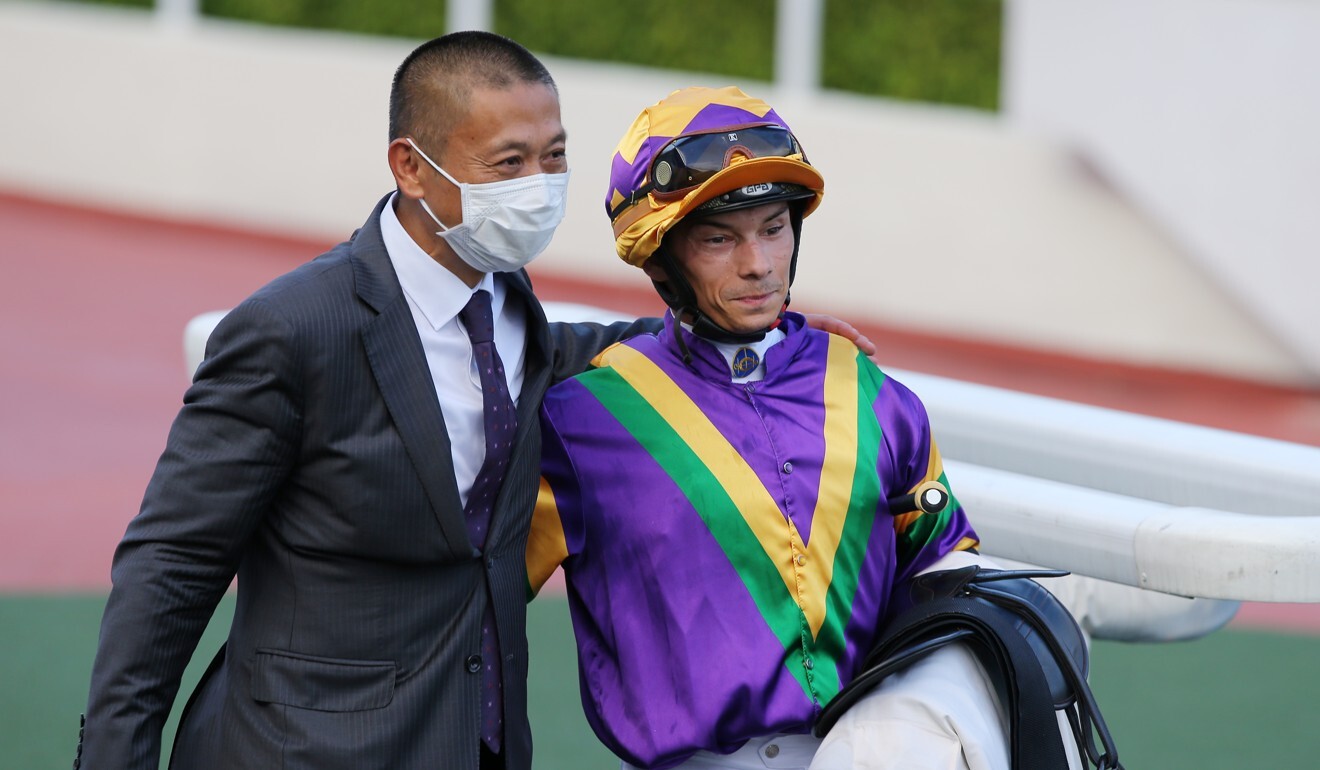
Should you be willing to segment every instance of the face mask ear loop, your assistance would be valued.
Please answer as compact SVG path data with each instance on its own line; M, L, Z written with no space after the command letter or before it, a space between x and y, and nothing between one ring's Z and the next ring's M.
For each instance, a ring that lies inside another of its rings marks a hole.
M411 137L405 137L406 142L436 171L458 188L461 192L463 188L461 184L445 171L437 164L415 143ZM418 201L426 212L441 229L441 232L437 232L437 236L451 229L441 222L431 209L425 199L423 198Z
M433 212L423 197L419 202L427 214L428 214L441 230L435 234L438 236L442 236L444 232L447 232L450 228L444 225Z
M455 186L461 188L462 184L455 179L445 171L437 164L423 151L416 144L411 137L406 137L405 140L432 168L443 176Z

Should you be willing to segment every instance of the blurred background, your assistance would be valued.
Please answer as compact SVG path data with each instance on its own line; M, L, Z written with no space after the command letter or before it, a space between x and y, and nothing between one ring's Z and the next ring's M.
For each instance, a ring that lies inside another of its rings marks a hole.
M137 505L187 381L180 340L188 318L234 305L258 286L350 235L392 185L385 162L388 87L395 67L417 43L451 29L481 27L512 36L541 56L559 83L573 175L567 220L532 271L541 296L645 315L661 309L643 274L616 259L603 206L610 155L639 109L684 86L735 84L771 103L796 132L828 183L825 203L806 228L794 306L852 320L878 343L883 364L1320 447L1320 98L1320 4L1306 0L748 0L730 3L496 0L163 0L0 3L0 260L5 272L0 334L0 651L0 768L64 767L71 760L113 548ZM1320 743L1309 727L1309 693L1320 680L1314 615L1257 611L1203 641L1170 645L1097 645L1095 684L1129 766L1303 766ZM612 766L577 713L574 665L562 598L533 604L538 767ZM204 641L206 659L223 634Z

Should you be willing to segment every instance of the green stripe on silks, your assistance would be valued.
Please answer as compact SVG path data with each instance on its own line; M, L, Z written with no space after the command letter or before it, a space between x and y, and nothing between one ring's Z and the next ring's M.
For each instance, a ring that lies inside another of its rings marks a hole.
M841 660L845 651L844 631L851 618L852 605L876 516L876 504L880 494L876 468L883 434L873 406L885 376L859 353L856 359L858 370L858 407L857 411L858 453L847 517L836 553L826 619L817 643L828 652L831 660ZM822 702L828 702L842 685L836 672L829 692L825 692L820 681Z
M794 601L782 601L785 590L778 571L722 485L678 434L659 413L613 370L600 368L579 380L652 457L688 499L734 567L769 628L786 650L798 648L811 636L805 630L806 620ZM832 659L822 672L819 665L812 673L805 670L798 656L788 655L786 665L808 698L812 698L811 675L833 674L825 680L837 680Z

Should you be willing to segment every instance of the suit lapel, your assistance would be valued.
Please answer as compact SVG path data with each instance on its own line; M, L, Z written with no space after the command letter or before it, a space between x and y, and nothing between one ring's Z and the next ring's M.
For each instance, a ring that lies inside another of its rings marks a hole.
M550 371L548 360L549 339L547 329L547 321L542 306L533 293L530 281L524 270L507 275L507 286L509 290L509 298L515 298L523 303L526 310L526 325L527 347L524 379L517 409L518 427L515 441L522 444L533 422L539 418L539 409L542 395L546 389Z
M414 466L453 556L460 558L471 554L473 548L467 530L453 469L451 446L422 346L410 309L400 287L380 234L379 217L388 196L378 206L353 242L353 260L358 296L379 314L363 328L362 337L364 348L384 401Z
M547 323L543 308L534 295L530 280L524 270L504 275L507 291L506 301L521 301L526 309L526 346L524 376L516 412L518 424L508 470L492 516L489 542L500 542L506 534L509 525L521 511L509 511L510 504L505 490L511 479L517 482L528 477L535 481L540 459L540 443L531 441L532 429L538 426L540 405L550 376Z

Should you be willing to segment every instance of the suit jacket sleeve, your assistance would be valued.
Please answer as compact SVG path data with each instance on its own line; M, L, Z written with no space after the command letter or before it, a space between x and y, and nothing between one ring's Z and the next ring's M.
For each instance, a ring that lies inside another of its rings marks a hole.
M212 334L207 355L177 417L142 504L115 553L112 570L113 586L102 622L99 646L92 676L83 749L84 766L157 769L162 729L180 684L180 678L218 602L235 575L244 544L259 523L286 478L297 451L300 413L293 337L282 318L258 301L250 300L231 312Z
M611 345L640 334L655 334L663 329L663 321L658 318L645 318L630 322L618 322L607 325L583 322L575 323L552 323L548 325L553 352L551 374L551 385L581 373L586 370L595 356Z

